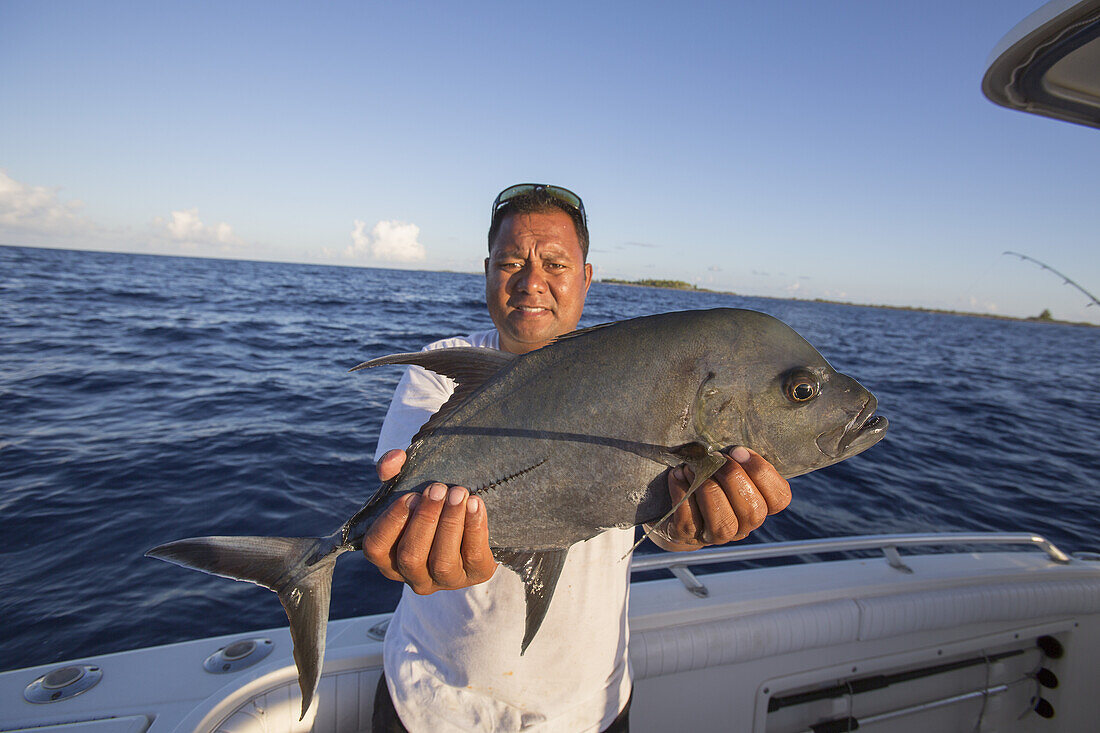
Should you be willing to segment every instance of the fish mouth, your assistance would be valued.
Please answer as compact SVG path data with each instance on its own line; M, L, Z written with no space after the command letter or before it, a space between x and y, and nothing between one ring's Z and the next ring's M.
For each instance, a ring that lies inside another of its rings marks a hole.
M820 434L815 441L822 453L836 459L846 458L861 452L874 445L884 437L888 427L888 419L874 414L877 407L877 401L872 395L856 415L845 426Z

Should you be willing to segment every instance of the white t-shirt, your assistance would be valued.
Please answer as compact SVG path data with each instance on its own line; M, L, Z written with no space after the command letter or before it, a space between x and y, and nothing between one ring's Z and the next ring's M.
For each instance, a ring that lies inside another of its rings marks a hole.
M628 654L627 604L629 585L629 559L622 559L633 543L634 530L613 529L571 547L543 625L522 657L519 653L525 620L525 591L517 573L500 566L489 581L469 588L418 596L406 585L387 632L384 644L384 669L396 711L409 731L465 731L598 732L610 725L630 697L631 681ZM382 427L375 459L393 448L407 448L414 434L454 391L455 381L415 366L409 368L399 384ZM500 348L498 332L492 330L435 342L426 349L465 346Z

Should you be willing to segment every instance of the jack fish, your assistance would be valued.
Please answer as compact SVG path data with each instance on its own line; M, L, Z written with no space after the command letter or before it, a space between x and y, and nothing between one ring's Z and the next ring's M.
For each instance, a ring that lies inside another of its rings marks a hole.
M153 548L146 555L205 572L261 585L277 593L289 619L305 716L321 674L333 568L339 554L361 550L364 533L389 504L436 481L466 487L485 502L494 557L522 576L526 594L525 632L519 654L532 642L546 613L569 548L607 529L662 522L672 511L665 475L669 468L686 463L695 473L688 495L725 463L721 449L740 444L756 450L787 479L844 460L879 442L888 427L886 419L875 415L877 399L854 380L834 370L808 342L776 318L749 310L719 309L661 314L597 326L567 334L545 347L521 356L485 348L450 348L387 356L362 363L353 370L389 364L415 364L456 380L456 392L413 438L403 469L332 535L323 538L207 537L180 540Z

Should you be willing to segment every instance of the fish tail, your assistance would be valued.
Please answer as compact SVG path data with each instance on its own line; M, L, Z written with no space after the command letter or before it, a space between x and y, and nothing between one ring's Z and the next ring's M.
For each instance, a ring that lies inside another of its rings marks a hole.
M289 620L294 657L299 673L299 683L302 694L301 720L305 717L319 681L325 645L333 568L340 551L324 552L328 544L323 538L293 538L246 536L215 536L179 540L152 548L145 555L211 574L249 582L265 587L277 593Z

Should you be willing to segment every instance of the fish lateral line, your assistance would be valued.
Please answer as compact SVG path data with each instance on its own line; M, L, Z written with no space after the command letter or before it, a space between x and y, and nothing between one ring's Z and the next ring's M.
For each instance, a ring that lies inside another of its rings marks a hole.
M603 446L633 454L662 465L671 467L679 464L674 449L664 445L582 433L538 429L461 426L447 426L436 430L434 434L438 436L467 436L493 438L516 438L534 440L580 443Z

